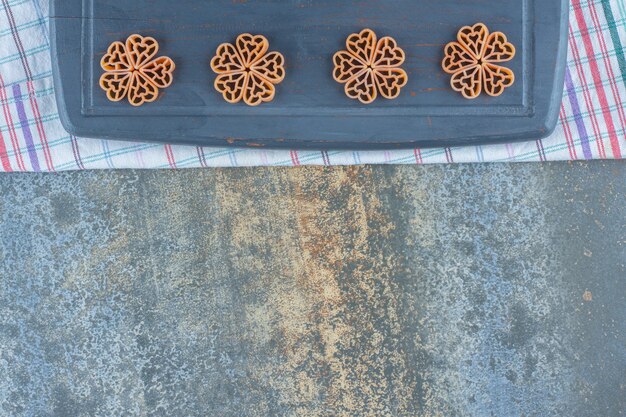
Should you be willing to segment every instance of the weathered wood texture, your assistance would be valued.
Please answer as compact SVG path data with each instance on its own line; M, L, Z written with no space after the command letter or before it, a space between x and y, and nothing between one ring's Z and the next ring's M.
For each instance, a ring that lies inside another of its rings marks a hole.
M568 0L435 0L368 0L364 1L328 0L265 0L243 1L219 0L180 0L172 2L148 0L52 0L51 23L56 88L61 118L66 128L77 135L90 137L232 146L264 146L294 148L349 148L366 149L499 142L545 137L556 126L562 95L567 46ZM459 28L484 21L493 31L504 31L519 51L514 60L505 64L516 73L517 83L498 98L484 97L470 102L450 88L450 76L441 69L445 44L455 40ZM333 81L333 54L345 48L346 37L369 26L381 36L393 36L406 53L409 82L400 97L392 101L380 99L370 106L364 106L345 97L343 86ZM229 105L213 87L214 74L209 67L209 61L221 43L234 41L239 34L250 32L267 36L273 49L286 56L287 75L272 103L255 108ZM136 109L125 103L110 103L97 84L101 73L99 63L111 42L124 40L132 33L154 36L161 43L162 53L173 58L177 65L174 82L157 102Z

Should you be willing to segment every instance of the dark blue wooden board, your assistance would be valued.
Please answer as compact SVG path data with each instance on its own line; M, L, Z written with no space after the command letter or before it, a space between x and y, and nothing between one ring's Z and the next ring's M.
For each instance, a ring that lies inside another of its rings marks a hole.
M207 145L361 149L482 144L536 139L547 136L555 127L562 95L567 45L568 2L564 0L252 0L243 1L222 0L51 0L51 25L55 82L61 119L68 132L85 137ZM343 47L347 36L366 27L372 28L381 36L394 36L406 53L409 82L398 99L391 101L380 99L368 107L348 99L332 77L332 55ZM506 65L516 72L517 83L498 98L485 96L470 102L449 88L449 76L440 69L444 44L454 40L459 27L484 22L491 30L505 32L518 49L517 57ZM237 35L245 32L262 34L269 38L271 49L284 53L287 63L287 79L278 86L276 100L256 108L227 104L213 88L213 76L208 63L220 42L233 42ZM133 109L127 102L113 103L108 101L97 84L101 73L99 61L111 42L124 39L132 33L153 36L161 43L161 53L174 59L177 66L174 83L157 102Z

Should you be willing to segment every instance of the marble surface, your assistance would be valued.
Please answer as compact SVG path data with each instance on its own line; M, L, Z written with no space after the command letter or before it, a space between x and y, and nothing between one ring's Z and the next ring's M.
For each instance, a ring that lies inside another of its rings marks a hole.
M626 167L624 163L561 164L210 170L146 172L132 171L0 176L0 415L9 416L618 416L626 414Z

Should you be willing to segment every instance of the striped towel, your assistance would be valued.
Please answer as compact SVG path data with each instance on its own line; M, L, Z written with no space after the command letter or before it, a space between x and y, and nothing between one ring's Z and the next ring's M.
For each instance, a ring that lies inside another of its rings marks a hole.
M626 61L623 47L626 43L626 8L624 0L572 0L568 63L565 91L557 130L551 137L538 141L505 145L384 151L280 151L143 144L80 138L69 135L61 126L54 97L50 56L50 42L48 28L48 0L0 0L0 171L53 171L110 168L178 168L220 166L301 165L340 165L369 163L399 164L600 159L621 159L626 151Z

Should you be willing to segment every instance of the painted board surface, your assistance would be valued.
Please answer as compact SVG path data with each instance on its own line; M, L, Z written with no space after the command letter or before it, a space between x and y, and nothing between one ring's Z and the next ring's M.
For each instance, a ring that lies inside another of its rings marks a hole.
M567 0L307 0L210 0L156 1L152 0L52 0L51 24L56 91L62 121L70 133L87 137L208 145L362 149L492 143L534 139L547 136L556 124L562 92L567 43ZM450 76L441 70L444 44L454 40L459 27L484 22L491 30L504 32L518 49L517 57L506 65L516 72L517 83L498 98L483 96L471 102L449 88ZM332 55L344 47L347 36L366 27L372 28L381 36L393 36L406 53L409 82L397 100L378 99L374 104L366 106L346 98L342 86L332 79ZM226 103L213 87L214 74L208 65L219 43L232 41L243 32L266 35L270 42L270 49L282 52L287 62L287 78L278 87L275 101L254 108ZM97 83L102 72L99 63L109 44L117 40L124 41L132 32L155 37L162 47L159 54L170 56L177 64L175 83L155 102L136 109L126 102L110 103Z

